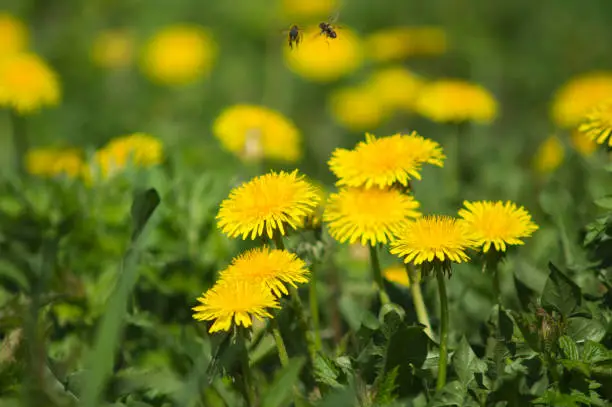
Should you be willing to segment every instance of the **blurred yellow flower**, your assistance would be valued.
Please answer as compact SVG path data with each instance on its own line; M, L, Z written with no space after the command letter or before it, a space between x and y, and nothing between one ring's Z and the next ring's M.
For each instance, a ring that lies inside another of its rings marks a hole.
M606 144L612 148L612 99L609 99L597 105L589 111L578 130L591 140L601 145Z
M572 79L562 86L556 93L553 100L551 115L556 125L563 128L570 128L578 126L588 112L597 105L612 97L612 72L606 71L599 71L583 74Z
M382 273L384 278L389 281L395 283L404 287L410 287L410 282L404 264L395 264L384 269Z
M394 110L407 111L413 111L418 95L424 84L424 80L410 71L400 66L396 66L376 70L366 82L366 86L370 88L373 94L380 102L385 110L396 111Z
M318 34L318 27L305 28L303 40L298 46L291 49L284 45L284 54L287 65L293 72L309 80L317 82L330 82L353 72L361 66L363 58L360 40L354 31L345 27L338 31L338 36L334 39L328 39L324 36Z
M268 313L267 308L279 309L280 305L267 286L242 280L219 281L196 300L201 304L192 308L194 312L193 318L198 321L214 321L208 332L229 331L233 323L247 328L251 326L253 317L259 320L266 318L273 318L273 314Z
M433 26L411 27L394 27L381 30L369 35L365 40L365 47L368 57L374 61L383 62L402 59L413 56L430 55L439 55L445 53L447 49L447 38L446 33L442 28Z
M505 252L507 245L521 245L525 243L521 239L531 236L539 227L532 221L531 216L527 210L521 206L509 201L504 202L500 201L493 202L489 201L469 202L464 200L464 208L460 209L458 214L463 219L476 242L477 246L482 248L483 253L487 253L493 245L494 250L500 252Z
M580 154L585 157L587 157L593 154L597 148L597 143L593 140L588 137L577 129L576 129L571 132L570 138L570 142L573 148Z
M310 271L306 268L305 262L292 253L285 250L272 249L265 247L248 250L232 260L232 262L225 270L220 273L219 281L246 281L254 284L263 284L271 290L275 297L279 297L289 294L285 284L297 288L297 283L307 283Z
M85 163L83 159L83 155L80 150L72 148L38 148L27 151L25 159L25 165L28 173L36 176L50 178L63 175L72 178L76 178L82 175L85 168Z
M444 79L431 82L423 87L416 103L417 111L425 117L437 122L450 122L454 123L470 121L486 123L491 121L495 118L497 111L497 103L489 91L479 85L461 80L449 79Z
M23 22L11 14L4 12L0 12L0 58L10 54L25 51L28 45L29 35L27 28Z
M349 87L337 89L331 93L328 101L330 113L336 122L348 129L354 131L362 131L375 128L385 120L386 116L382 102L378 95L373 92L371 88L362 86L356 87Z
M313 213L307 216L305 222L304 227L308 229L315 229L320 227L322 222L322 216L325 208L325 204L328 198L328 194L324 186L317 182L311 181L312 184L315 188L316 192L319 197L319 203L317 207Z
M417 209L420 205L412 196L404 194L397 190L373 188L368 189L358 188L343 188L339 192L330 195L322 218L327 224L330 235L341 243L347 242L351 244L358 242L364 245L375 245L379 243L385 244L393 240L396 234L405 226L409 219L419 217L420 213Z
M125 68L132 64L134 56L134 39L130 32L124 29L115 29L100 32L95 39L92 48L92 58L95 64L103 68L112 69Z
M289 119L277 112L263 106L247 105L235 105L226 109L218 116L213 125L213 134L222 144L224 148L246 160L257 160L263 157L288 162L295 162L301 157L301 136L299 131Z
M215 43L212 38L204 28L196 25L183 24L170 26L162 29L151 38L145 46L141 62L141 67L144 72L152 81L166 85L185 85L196 81L209 73L212 67L217 52Z
M405 228L399 232L397 239L391 243L391 253L403 258L405 263L420 264L438 262L442 264L453 262L460 263L468 261L467 250L474 247L475 243L465 224L450 216L432 216L428 215L409 222Z
M338 6L338 0L309 0L305 1L287 0L280 0L280 9L283 17L288 19L299 18L302 20L307 19L319 18L324 19L329 17Z
M439 144L431 140L426 139L412 131L411 135L399 134L378 138L366 132L366 141L359 142L353 150L338 148L333 152L329 164L331 171L339 178L337 185L341 186L362 187L388 187L398 183L407 188L410 179L420 179L420 172L422 164L428 163L442 167L445 157Z
M536 152L533 159L533 165L535 170L539 173L544 174L551 173L559 167L563 161L565 156L564 146L563 145L559 138L553 135L549 137L541 143Z
M60 88L56 74L41 58L34 54L28 53L15 53L0 59L0 106L5 106L13 108L20 113L24 114L33 112L46 105L56 105L60 99Z
M303 226L305 218L315 211L320 199L315 187L309 183L296 170L290 173L282 171L278 173L273 172L256 177L232 190L228 198L221 203L217 217L219 229L231 238L241 237L244 241L250 236L251 241L260 236L267 235L270 239L274 238L274 231L278 230L283 236L288 228L297 229Z
M106 145L95 153L94 160L95 166L102 179L111 177L124 170L129 166L142 167L150 167L160 164L163 160L163 145L159 140L148 134L142 133L135 133L113 139Z

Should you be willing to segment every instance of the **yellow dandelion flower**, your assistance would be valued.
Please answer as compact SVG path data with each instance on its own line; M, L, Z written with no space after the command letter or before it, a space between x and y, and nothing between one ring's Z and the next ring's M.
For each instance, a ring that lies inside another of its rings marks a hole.
M327 18L337 8L338 0L313 0L305 1L285 0L281 0L280 5L281 15L288 19L299 18L300 20L318 18Z
M0 59L0 106L8 106L23 114L33 112L45 105L56 105L60 98L60 89L56 74L41 58L34 54L28 53L16 53Z
M85 166L82 151L72 148L37 148L31 150L26 153L25 163L26 169L29 174L41 177L54 177L63 175L72 178L77 178L83 173Z
M296 162L301 156L301 135L295 124L286 117L275 111L262 106L248 105L235 105L226 109L218 116L213 125L213 134L222 144L225 149L247 160L257 160L263 157L288 162Z
M424 84L424 80L415 74L400 66L395 66L382 69L375 71L367 81L366 85L370 88L372 93L381 101L385 109L407 111L413 111L419 93Z
M10 54L17 53L25 51L28 45L29 35L27 28L23 22L11 14L4 12L0 12L0 58Z
M221 331L229 331L233 323L237 326L241 325L246 328L251 326L253 317L259 320L274 317L267 310L268 308L279 309L280 305L278 301L272 294L269 288L262 284L254 284L248 281L240 280L230 280L217 283L200 297L197 299L200 305L193 307L194 312L193 318L198 321L215 321L209 329L210 333Z
M466 252L469 248L473 248L475 243L464 223L452 217L434 215L436 216L425 216L408 223L399 233L397 239L391 243L391 253L403 258L405 263L412 263L416 265L427 263L432 263L436 261L443 263L453 262L458 264L470 260Z
M557 136L552 135L543 141L536 151L533 160L534 169L541 174L547 174L556 170L563 162L565 155L564 146Z
M597 143L588 137L577 129L571 132L570 139L571 146L580 154L585 157L592 155L597 149Z
M361 66L363 59L360 40L354 31L345 26L335 39L328 40L323 36L317 35L318 27L313 27L305 30L304 35L305 40L292 49L284 45L284 54L287 65L293 72L309 80L317 82L328 82L336 80L354 71Z
M445 53L447 48L447 38L446 33L442 28L433 26L424 26L420 27L392 27L378 31L365 38L365 47L368 57L373 60L379 62L384 62L403 59L408 57L417 56L424 56L439 55Z
M394 189L385 189L373 188L369 189L357 188L344 188L337 193L331 194L327 202L323 216L323 220L327 223L330 235L336 240L342 243L347 242L351 244L359 242L363 245L369 244L373 246L379 243L385 244L393 240L395 235L407 224L410 218L415 218L421 216L418 211L419 203L411 196Z
M572 128L578 126L591 109L611 98L612 92L612 72L606 71L597 71L583 74L572 79L561 87L554 96L551 109L551 113L553 120L557 126L564 128Z
M304 219L315 211L320 199L315 188L309 183L296 170L290 173L282 171L278 173L272 172L255 178L232 190L228 198L222 202L217 216L218 226L226 235L233 238L241 236L244 241L249 235L252 240L265 234L270 238L274 238L274 231L278 230L284 236L287 228L297 229L303 225Z
M422 88L416 103L418 113L436 122L460 122L471 121L485 123L491 122L495 118L497 111L497 103L493 96L483 86L460 80L444 79L429 83Z
M113 176L122 171L131 165L138 167L150 167L160 164L163 160L163 145L159 140L148 134L142 133L135 133L113 139L105 146L96 152L94 158L94 162L102 178L105 179Z
M95 39L92 48L92 59L94 63L103 68L112 69L116 69L128 67L132 64L134 56L134 39L130 32L124 29L114 29L100 32Z
M330 112L333 118L337 123L346 128L353 131L360 131L375 128L383 122L387 117L385 110L380 98L373 92L371 88L363 86L339 88L330 94L328 104Z
M609 99L604 102L594 107L586 116L583 123L579 126L579 131L585 134L588 138L601 145L606 144L612 148L612 99Z
M410 287L410 282L404 264L395 264L384 269L382 273L384 278L388 281L392 282L404 287Z
M328 194L324 186L317 182L310 181L315 188L316 192L319 197L319 203L317 207L313 213L307 217L304 223L304 227L308 229L316 229L320 227L322 222L322 217L325 205L326 200L327 202Z
M464 207L458 213L460 217L464 220L478 247L482 247L482 251L486 254L493 245L495 251L502 252L506 251L507 245L521 245L525 243L521 239L531 236L539 227L532 221L531 216L527 210L521 206L509 201L504 202L500 201L495 202L487 201L472 202L464 201Z
M309 271L306 267L305 262L298 258L296 255L285 250L271 249L267 247L263 247L250 250L233 259L232 263L223 271L219 277L221 281L242 280L255 284L263 284L268 287L276 297L289 294L285 284L298 288L296 284L308 282Z
M426 139L414 132L409 135L397 134L387 137L377 138L370 134L366 134L366 141L358 143L354 150L348 150L339 148L334 151L329 162L330 169L339 178L337 185L341 186L362 187L369 188L374 186L379 187L387 187L398 183L407 187L411 178L420 179L421 164L427 163L442 166L445 157L439 144L431 140Z
M149 41L145 48L141 62L141 68L148 77L155 82L166 85L183 85L193 83L210 72L216 55L216 45L212 38L204 28L194 25L183 24L166 27L155 34Z

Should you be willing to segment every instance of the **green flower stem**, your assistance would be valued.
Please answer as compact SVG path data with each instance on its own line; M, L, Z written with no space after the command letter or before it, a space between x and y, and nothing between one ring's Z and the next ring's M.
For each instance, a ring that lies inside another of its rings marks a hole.
M317 286L317 277L315 272L316 270L314 264L311 268L311 280L309 286L309 300L310 310L312 322L312 329L314 333L314 347L316 351L320 351L322 349L322 345L320 333L320 326L318 305Z
M415 267L411 264L405 264L406 273L407 273L410 285L410 289L417 317L419 323L425 326L424 332L433 340L434 336L431 327L426 306L422 294L420 284L417 278L417 273Z
M14 161L18 173L25 173L26 171L24 160L26 154L29 149L29 145L25 118L12 109L9 109L10 121L11 121L14 153L15 154Z
M242 370L242 374L244 390L244 396L248 407L253 407L257 405L256 400L256 395L255 390L253 384L253 380L252 373L249 361L249 357L248 352L246 345L246 337L245 330L240 329L238 333L240 337L240 343L242 347L241 364Z
M279 357L281 364L283 367L287 366L289 359L287 351L283 340L280 331L276 318L271 319L272 329L272 334L277 347Z
M369 245L370 254L371 262L371 268L373 277L378 288L381 303L384 305L390 303L390 300L385 290L384 283L381 271L377 248L376 246Z
M444 271L437 267L435 271L437 281L440 300L440 331L439 340L440 347L439 364L436 390L442 389L446 383L447 362L448 356L448 330L449 320L448 301L446 289Z

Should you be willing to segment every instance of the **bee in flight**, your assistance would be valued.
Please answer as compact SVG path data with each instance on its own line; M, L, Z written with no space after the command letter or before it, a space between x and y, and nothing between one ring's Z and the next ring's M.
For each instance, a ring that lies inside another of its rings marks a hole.
M288 41L289 46L292 50L295 43L296 48L302 40L303 36L302 29L298 26L293 24L287 32L286 30Z
M337 38L337 34L336 29L342 28L333 25L338 18L338 13L332 17L328 18L328 21L321 22L318 26L320 30L319 35L324 35L326 39L333 39Z

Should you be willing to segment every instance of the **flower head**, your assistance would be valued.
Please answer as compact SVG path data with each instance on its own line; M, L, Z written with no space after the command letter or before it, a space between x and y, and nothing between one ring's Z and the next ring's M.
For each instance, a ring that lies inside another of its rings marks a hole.
M29 35L28 30L24 23L11 14L3 12L0 12L0 58L15 53L22 52L27 48Z
M216 45L211 37L204 28L196 25L183 24L170 26L161 30L150 39L144 50L142 62L142 68L145 74L152 80L158 83L168 85L185 85L196 81L210 72L216 55Z
M225 149L246 159L258 159L263 157L288 162L297 161L301 155L301 134L292 121L275 111L262 106L248 105L234 105L223 111L213 124L213 134L222 144Z
M556 93L553 100L551 111L552 118L557 126L564 128L570 128L578 126L590 109L591 109L610 98L612 94L612 72L601 71L583 74L572 79L561 87Z
M564 160L565 152L562 142L554 134L543 141L537 149L533 159L533 165L536 171L541 174L547 174L552 172L558 168Z
M479 85L459 80L445 79L432 82L423 87L416 103L417 111L422 115L436 122L461 122L470 121L486 123L491 121L495 118L497 110L497 102L493 97L486 89Z
M270 238L274 238L274 232L278 230L283 236L288 228L297 229L303 225L305 218L313 213L319 202L319 197L315 188L309 183L296 170L291 173L282 172L278 173L272 172L255 178L232 190L228 198L221 203L219 212L217 216L219 228L227 235L233 238L241 236L244 241L249 235L252 240L265 234Z
M70 178L76 178L82 175L85 167L82 152L76 149L70 148L38 148L27 151L25 161L27 172L32 175L43 177L54 177L64 175Z
M609 99L604 102L596 106L587 114L586 118L579 128L580 132L590 139L601 145L606 144L612 148L612 99Z
M60 88L55 72L37 55L29 53L15 53L0 59L0 106L6 106L11 107L21 113L30 113L46 105L54 105L58 103L60 98Z
M328 103L331 114L335 121L347 129L355 131L361 131L377 127L380 124L387 118L387 114L384 109L383 103L373 91L372 87L362 86L353 86L351 87L345 87L335 90L330 94Z
M271 308L280 308L279 302L272 294L269 288L262 284L256 284L243 280L229 280L218 282L198 299L201 304L192 308L194 309L193 319L200 321L215 321L209 329L210 333L221 331L229 331L233 322L237 325L241 325L248 329L252 324L252 316L260 320L273 317L266 309Z
M339 148L334 151L329 162L330 168L339 179L336 185L356 187L387 187L398 183L406 187L411 178L420 179L420 171L422 164L428 163L442 167L445 157L439 144L431 140L425 139L413 131L410 135L398 134L387 137L377 138L370 134L366 134L366 141L358 143L354 150L348 150Z
M391 253L403 258L405 263L412 263L416 265L426 263L439 262L443 264L452 262L461 263L470 260L465 250L474 247L475 243L464 223L451 216L424 216L408 223L399 233L397 240L391 243Z
M304 1L282 0L280 5L282 15L288 19L298 18L302 19L321 18L325 18L331 14L333 10L335 10L338 4L338 0L314 0Z
M386 189L372 188L368 189L358 188L343 188L338 193L330 194L322 219L327 223L330 235L341 243L348 242L352 244L359 241L362 245L375 245L379 243L385 244L393 240L396 234L408 223L409 219L421 216L417 210L419 203L411 196L394 189Z
M128 67L132 63L134 55L134 39L129 31L121 29L109 30L100 32L95 39L92 48L92 59L99 67L110 69L115 69Z
M410 282L404 264L395 264L390 266L383 270L382 274L384 278L388 281L392 282L404 287L410 287Z
M413 56L430 55L439 55L446 52L447 44L446 32L441 28L433 26L411 27L392 27L378 31L368 36L365 41L365 47L369 58L378 62L383 62L402 59Z
M573 148L580 154L584 157L587 157L591 155L596 151L597 147L597 143L593 140L583 134L579 129L575 129L575 130L571 132L570 139L570 143Z
M304 41L294 48L284 47L284 54L287 65L295 73L309 80L319 82L326 82L333 81L354 71L361 65L363 59L360 41L356 34L349 28L343 27L342 34L333 39L327 40L324 36L316 35L317 31L321 30L317 27L305 29L304 36L309 41Z
M250 250L242 254L233 260L230 266L220 273L220 281L242 280L254 284L263 284L269 288L277 298L288 294L286 284L296 287L298 283L307 283L309 272L304 261L298 258L296 255L285 250L271 249L264 247Z
M135 133L130 135L119 137L112 140L105 146L97 151L94 157L94 161L103 179L111 177L131 165L138 167L150 167L161 163L163 159L163 147L161 142L152 136L144 133Z
M401 111L410 112L414 110L417 98L420 91L424 85L424 80L415 74L400 66L394 66L375 71L366 82L366 86L370 88L373 95L381 101L385 110L394 111L398 110Z
M503 201L492 202L488 201L472 202L464 201L464 207L459 212L459 216L464 219L477 245L481 247L483 252L486 254L493 245L495 251L502 252L506 251L507 245L521 245L524 243L521 239L531 236L533 232L537 230L538 226L533 222L529 213L523 208L510 201L502 202Z

